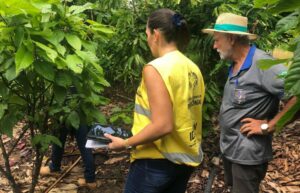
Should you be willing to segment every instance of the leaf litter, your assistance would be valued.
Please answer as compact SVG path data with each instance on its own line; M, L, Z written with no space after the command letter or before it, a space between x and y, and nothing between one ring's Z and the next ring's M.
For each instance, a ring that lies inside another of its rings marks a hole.
M273 144L273 150L274 160L270 162L266 176L261 185L260 193L300 193L300 120L286 126L282 132L274 137ZM113 193L122 193L129 166L129 151L114 152L103 149L99 149L94 151L95 162L96 166L96 176L97 190L90 190L84 187L77 186L77 180L83 177L83 165L82 160L49 192L54 193L86 193L90 192ZM203 149L205 156L202 164L195 170L188 183L187 193L200 193L204 192L209 178L214 167L216 174L212 183L211 193L224 193L229 192L229 188L225 184L223 180L222 160L219 157L219 149L218 145L219 137L218 131L203 138ZM12 170L14 175L21 186L22 192L28 192L31 181L33 152L30 146L29 136L25 134L25 138L18 144L17 149L11 154ZM66 151L62 163L64 169L68 169L80 154L74 141L68 138L66 145ZM36 192L43 192L56 181L61 173L53 176L40 177ZM0 174L0 193L12 192L8 182L2 174ZM13 139L6 136L2 136L6 147L10 147L20 132L21 125L19 125ZM50 151L44 159L43 164L47 164L49 160ZM0 164L3 168L4 162L0 158Z

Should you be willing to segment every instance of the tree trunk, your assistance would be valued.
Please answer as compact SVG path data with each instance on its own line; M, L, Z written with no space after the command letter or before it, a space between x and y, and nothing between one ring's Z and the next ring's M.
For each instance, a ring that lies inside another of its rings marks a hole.
M5 171L0 165L0 172L4 174L4 175L8 180L11 187L14 193L21 193L20 189L13 176L11 171L9 161L9 157L6 150L2 140L2 138L0 135L0 147L2 151L2 156L4 160L5 164Z
M30 188L29 193L34 193L36 185L37 185L39 176L40 170L42 164L43 156L44 158L44 153L42 152L41 151L38 147L35 147L36 158L35 159L33 167L32 180L32 182Z

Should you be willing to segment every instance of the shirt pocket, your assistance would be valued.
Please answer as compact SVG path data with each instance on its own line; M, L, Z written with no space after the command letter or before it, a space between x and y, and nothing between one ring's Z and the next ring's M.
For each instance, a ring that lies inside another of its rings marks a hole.
M237 87L233 89L232 96L231 98L233 106L237 108L247 108L251 106L252 104L251 100L252 101L254 96L253 95L253 91L246 88L238 87Z

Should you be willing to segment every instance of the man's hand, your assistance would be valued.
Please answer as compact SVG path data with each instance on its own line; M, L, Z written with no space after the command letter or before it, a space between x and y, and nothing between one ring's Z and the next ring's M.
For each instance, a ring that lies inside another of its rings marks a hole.
M243 134L247 135L247 137L249 137L253 135L263 135L261 128L261 124L266 123L268 122L265 120L258 120L251 118L244 118L246 119L242 119L241 121L243 124L240 129L240 132Z
M105 137L111 139L112 142L108 144L108 147L110 150L114 150L118 151L126 149L126 143L124 139L117 137L115 137L111 135L106 133L107 134L104 134Z

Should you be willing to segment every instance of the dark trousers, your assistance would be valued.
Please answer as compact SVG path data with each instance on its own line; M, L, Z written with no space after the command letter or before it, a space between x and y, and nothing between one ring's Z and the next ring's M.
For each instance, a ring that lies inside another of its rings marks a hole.
M268 163L265 163L257 165L244 165L233 163L229 160L225 158L223 158L224 171L225 183L230 186L232 186L232 193L258 193L259 191L259 187L261 182L264 178L266 174L267 170Z
M76 130L75 128L75 136L78 148L79 148L84 165L85 169L84 172L84 176L86 180L86 182L90 183L95 181L95 171L94 158L92 153L92 149L85 148L86 140L86 135L88 131L88 127L84 125L82 125ZM62 148L57 145L53 144L52 147L51 162L49 166L51 171L60 171L61 163L64 151L64 147L67 136L69 132L68 129L61 128L60 132L60 136L59 138L62 144Z
M130 169L128 174L124 193L185 193L187 184L191 174L194 170L194 167L187 166L185 165L181 165L175 164L165 159L140 159L136 160L131 164Z

